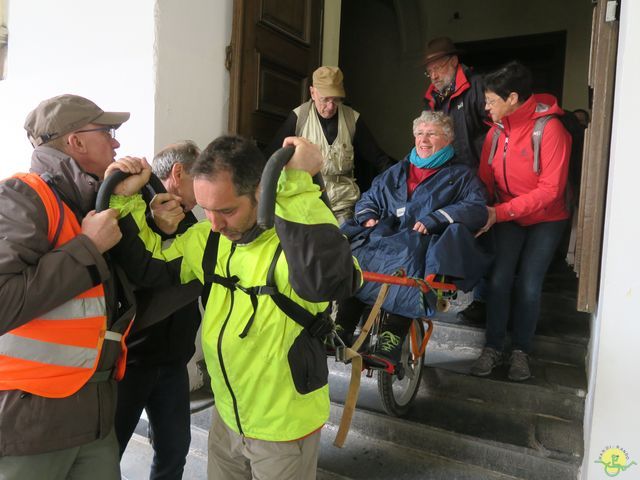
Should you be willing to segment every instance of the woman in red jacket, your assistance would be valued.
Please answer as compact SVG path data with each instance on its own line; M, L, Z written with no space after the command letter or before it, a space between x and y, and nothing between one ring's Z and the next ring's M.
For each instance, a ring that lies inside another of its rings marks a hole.
M531 377L528 358L539 314L542 284L547 270L567 223L569 212L565 202L565 194L571 145L571 137L557 118L551 118L544 128L537 162L534 154L532 136L536 119L544 116L564 114L554 97L546 94L532 94L532 80L530 70L516 62L512 62L485 77L486 108L495 124L487 135L483 147L479 169L479 175L489 192L493 205L488 207L489 219L478 235L492 229L495 241L496 258L488 284L486 342L482 354L471 367L471 375L486 376L501 362L508 321L512 318L513 330L511 339L512 351L510 359L509 378L515 381L525 380Z

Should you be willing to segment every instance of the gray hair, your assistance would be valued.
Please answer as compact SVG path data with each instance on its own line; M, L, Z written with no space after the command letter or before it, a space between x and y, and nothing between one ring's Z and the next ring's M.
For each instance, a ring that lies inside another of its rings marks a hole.
M182 163L185 173L189 173L198 156L200 151L196 143L190 140L184 140L168 146L163 149L155 155L152 161L152 172L162 180L166 180L169 176L175 163Z
M453 121L450 116L442 112L425 110L413 122L413 134L415 135L419 125L428 123L435 124L441 127L445 135L450 142L453 142L454 138L455 138Z

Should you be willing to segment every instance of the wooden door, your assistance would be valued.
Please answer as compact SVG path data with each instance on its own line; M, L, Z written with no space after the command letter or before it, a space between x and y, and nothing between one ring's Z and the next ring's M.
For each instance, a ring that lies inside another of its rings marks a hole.
M323 0L235 0L232 42L228 50L228 66L231 74L229 116L229 132L254 138L260 147L268 143L291 110L308 99L311 74L320 64Z
M613 99L619 24L616 12L608 8L613 2L599 0L594 10L589 78L589 86L593 91L592 120L586 132L576 236L577 240L575 259L575 268L579 278L577 308L582 311L594 313L596 305L599 282L607 182L613 107Z

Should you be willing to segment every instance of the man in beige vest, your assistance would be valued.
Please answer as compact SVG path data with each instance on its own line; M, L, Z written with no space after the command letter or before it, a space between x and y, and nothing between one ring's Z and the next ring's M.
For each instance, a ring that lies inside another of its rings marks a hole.
M360 188L368 189L372 178L394 163L379 147L357 111L343 104L345 94L342 71L338 67L322 66L313 73L313 84L310 88L311 99L293 110L265 152L269 155L282 146L283 139L293 135L304 137L319 146L323 155L324 163L321 171L332 211L340 224L352 217L355 203L360 198ZM372 171L370 175L365 175L367 163Z

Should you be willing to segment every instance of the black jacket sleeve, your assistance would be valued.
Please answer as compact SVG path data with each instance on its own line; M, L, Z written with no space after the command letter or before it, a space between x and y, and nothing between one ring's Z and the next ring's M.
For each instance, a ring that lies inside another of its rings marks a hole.
M289 282L294 291L303 299L312 302L317 302L341 299L352 296L361 284L361 274L353 257L349 243L338 227L332 213L320 198L319 192L308 174L297 171L289 172L285 171L284 178L289 179L294 186L286 198L279 197L278 202L283 206L282 215L276 215L275 228L287 260L289 271Z
M271 141L267 146L263 152L267 159L277 150L282 147L283 142L286 137L293 136L295 135L295 131L297 120L297 116L292 110L285 121L281 126Z

